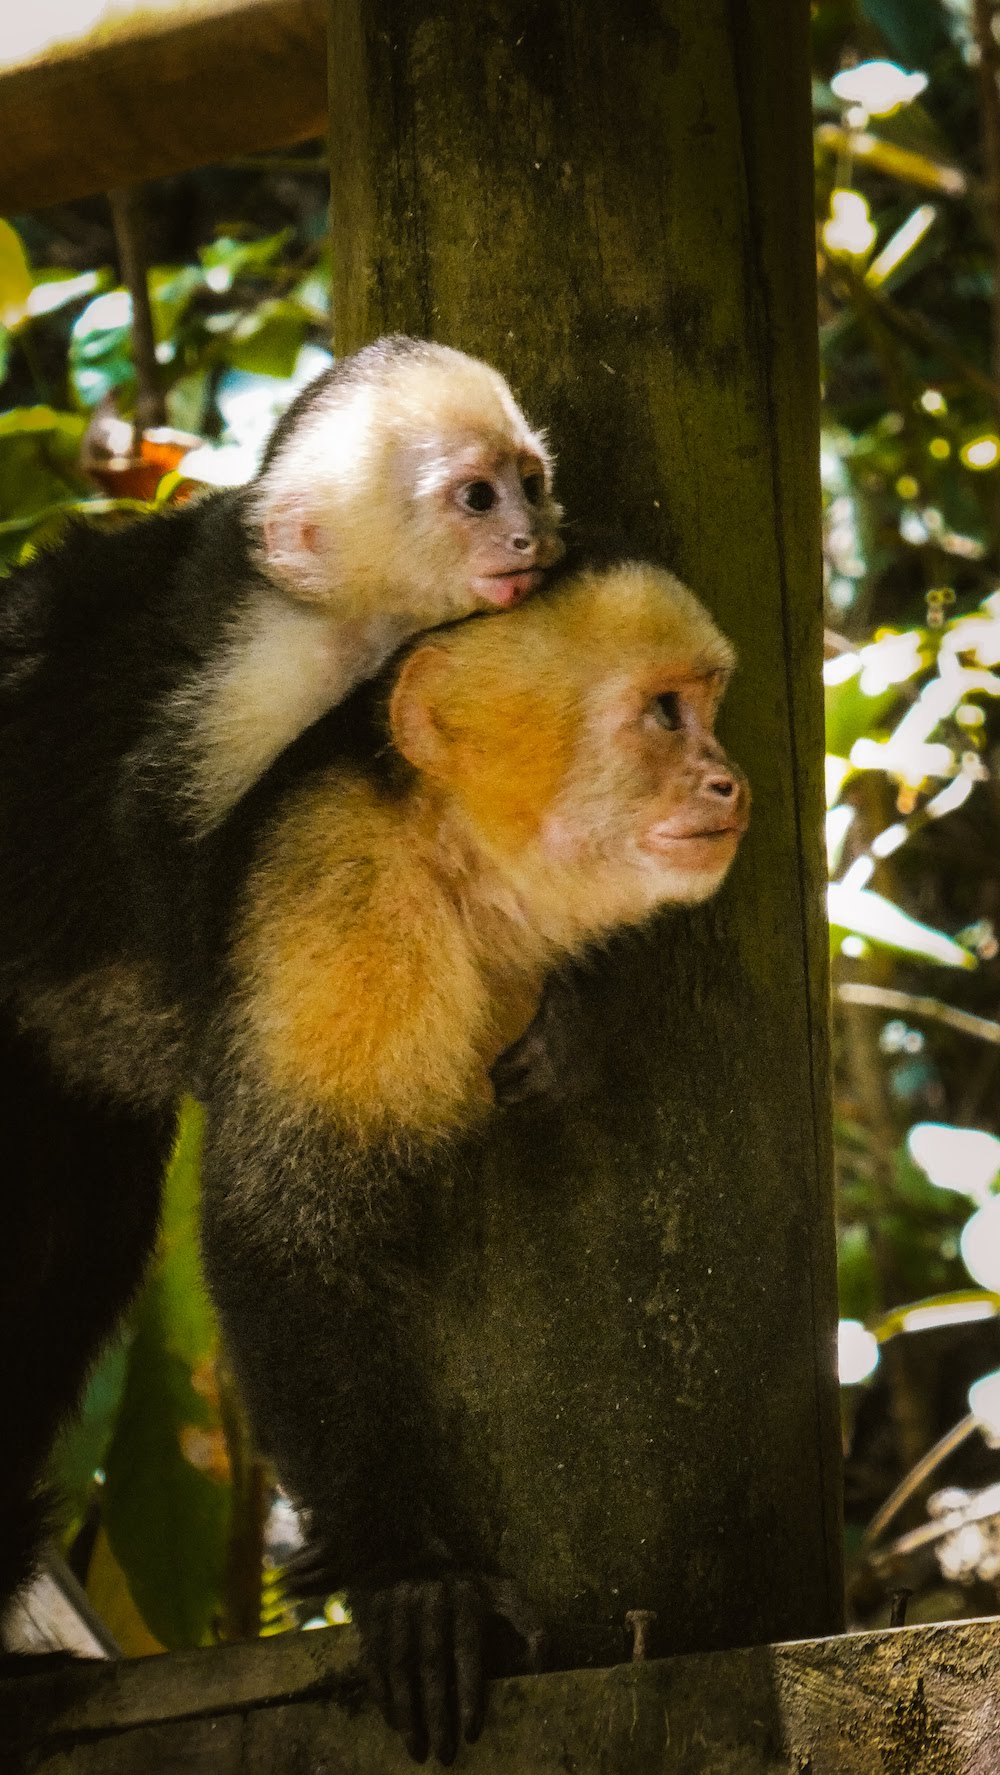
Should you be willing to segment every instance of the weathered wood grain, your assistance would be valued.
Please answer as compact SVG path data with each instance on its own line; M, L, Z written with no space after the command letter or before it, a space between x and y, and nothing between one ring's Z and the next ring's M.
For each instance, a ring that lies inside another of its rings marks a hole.
M322 134L326 126L325 15L323 0L157 0L115 10L113 19L94 31L74 25L72 6L59 13L60 40L17 61L0 61L0 214L9 215Z
M625 1775L877 1775L993 1775L1000 1766L1000 1620L906 1629L495 1683L486 1732L478 1746L461 1751L456 1766L479 1775ZM217 1652L176 1655L120 1667L116 1681L80 1668L67 1676L0 1685L0 1763L5 1775L279 1775L410 1775L413 1765L370 1708L352 1668L354 1641L349 1631L333 1630Z
M726 0L543 0L527 8L515 0L331 0L330 39L335 345L345 350L391 328L429 334L497 361L553 438L570 521L597 520L676 568L715 609L743 660L724 718L724 737L751 777L756 807L745 849L717 903L662 919L650 936L622 945L589 976L581 1042L596 1076L592 1092L561 1119L507 1118L478 1174L447 1181L427 1234L426 1365L449 1476L482 1557L510 1567L535 1598L567 1665L614 1653L628 1608L657 1609L657 1651L693 1650L828 1630L839 1622L838 1433L826 1019L827 965L822 903L818 390L806 9L796 0L735 7Z

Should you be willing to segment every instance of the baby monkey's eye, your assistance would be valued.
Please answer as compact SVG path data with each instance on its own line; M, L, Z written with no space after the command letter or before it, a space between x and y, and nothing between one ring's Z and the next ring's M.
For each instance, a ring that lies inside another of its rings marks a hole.
M477 480L464 487L460 495L462 504L469 510L476 513L483 513L489 511L495 505L497 497L495 489L489 481Z
M679 730L682 724L680 698L677 692L670 692L657 697L652 704L652 712L658 724L669 731Z
M532 473L525 476L522 481L522 485L525 498L530 505L535 506L540 503L544 492L544 477L538 473Z

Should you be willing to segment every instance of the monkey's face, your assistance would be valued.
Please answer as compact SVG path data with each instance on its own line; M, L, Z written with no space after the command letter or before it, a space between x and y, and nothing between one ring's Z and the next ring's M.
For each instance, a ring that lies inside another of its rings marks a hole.
M662 569L630 564L605 573L585 572L501 620L463 626L411 654L399 678L391 709L396 745L454 803L529 910L529 917L561 943L574 931L582 941L643 919L660 904L704 900L719 887L733 860L748 819L749 793L744 777L728 760L714 733L715 715L733 663L733 651L694 596Z
M539 586L545 570L560 558L564 549L558 534L560 511L552 496L550 468L528 444L519 448L499 441L493 446L478 444L456 452L449 463L447 476L436 492L440 521L452 538L470 603L505 609L515 606Z
M428 605L456 617L480 608L510 609L531 595L565 550L559 535L561 509L553 497L551 462L527 426L474 425L469 415L400 452L407 512L402 542L408 577L425 584Z
M376 617L396 622L396 640L482 608L508 609L528 596L564 550L558 534L562 513L552 493L552 463L543 437L529 426L504 379L487 365L449 348L429 345L404 356L376 355L370 376L358 375L307 411L300 432L291 434L262 477L256 506L266 570L298 599L327 604L347 620Z

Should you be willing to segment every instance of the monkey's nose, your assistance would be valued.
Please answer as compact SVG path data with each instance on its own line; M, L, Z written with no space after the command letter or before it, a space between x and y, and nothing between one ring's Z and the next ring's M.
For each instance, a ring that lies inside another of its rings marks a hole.
M727 800L733 797L737 791L736 779L728 773L719 772L708 778L705 785L707 791Z
M522 552L532 548L535 540L529 535L525 534L515 534L510 539L511 546L515 549Z

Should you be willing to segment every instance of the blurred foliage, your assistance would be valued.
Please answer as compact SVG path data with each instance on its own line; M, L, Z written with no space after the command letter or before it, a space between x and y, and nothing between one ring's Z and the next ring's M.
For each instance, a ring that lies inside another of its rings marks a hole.
M886 1619L890 1591L903 1582L916 1592L910 1618L961 1615L992 1606L1000 1558L1000 1471L987 1392L968 1389L1000 1364L1000 1198L992 1151L969 1137L1000 1132L1000 242L1000 113L994 0L814 0L816 201L824 407L822 454L828 641L828 839L835 988L835 1122L839 1175L843 1390L853 1608L857 1621ZM136 390L129 293L122 287L107 206L95 200L0 224L0 561L14 562L82 504L102 518L199 481L245 481L278 412L327 358L329 273L322 161L310 150L164 182L148 189L149 283L158 376L171 432L139 440L131 434ZM218 1355L193 1235L197 1123L187 1112L171 1173L161 1249L146 1292L93 1378L79 1423L58 1448L54 1471L71 1505L70 1558L125 1649L140 1652L254 1630L259 1615L262 1490ZM265 1575L265 1631L289 1624L279 1591Z
M97 201L0 222L0 565L20 561L81 509L106 522L188 492L193 481L233 485L249 478L275 419L301 385L328 363L329 291L325 173L319 147L151 186L146 193L150 296L159 386L166 398L168 429L137 437L132 421L137 392L131 337L131 298L120 282L108 205ZM270 1558L262 1572L263 1542L290 1550L296 1535L286 1507L276 1532L268 1532L269 1481L254 1457L219 1347L216 1324L201 1277L196 1225L200 1115L192 1103L182 1110L176 1149L167 1175L159 1247L148 1281L118 1341L107 1351L91 1379L79 1417L63 1435L53 1457L52 1475L67 1508L66 1552L95 1606L125 1651L138 1654L254 1633L260 1629L263 1578L266 1632L295 1625Z
M842 1364L852 1607L861 1622L884 1621L895 1586L914 1590L911 1620L975 1613L994 1605L988 1556L961 1564L948 1552L1000 1475L989 1417L968 1403L969 1385L1000 1365L1000 1199L992 1213L1000 1149L981 1139L1000 1128L1000 785L1000 163L999 16L990 0L819 0L813 5L817 223L824 409L822 449L827 614L828 842L835 995L835 1111L839 1185Z

